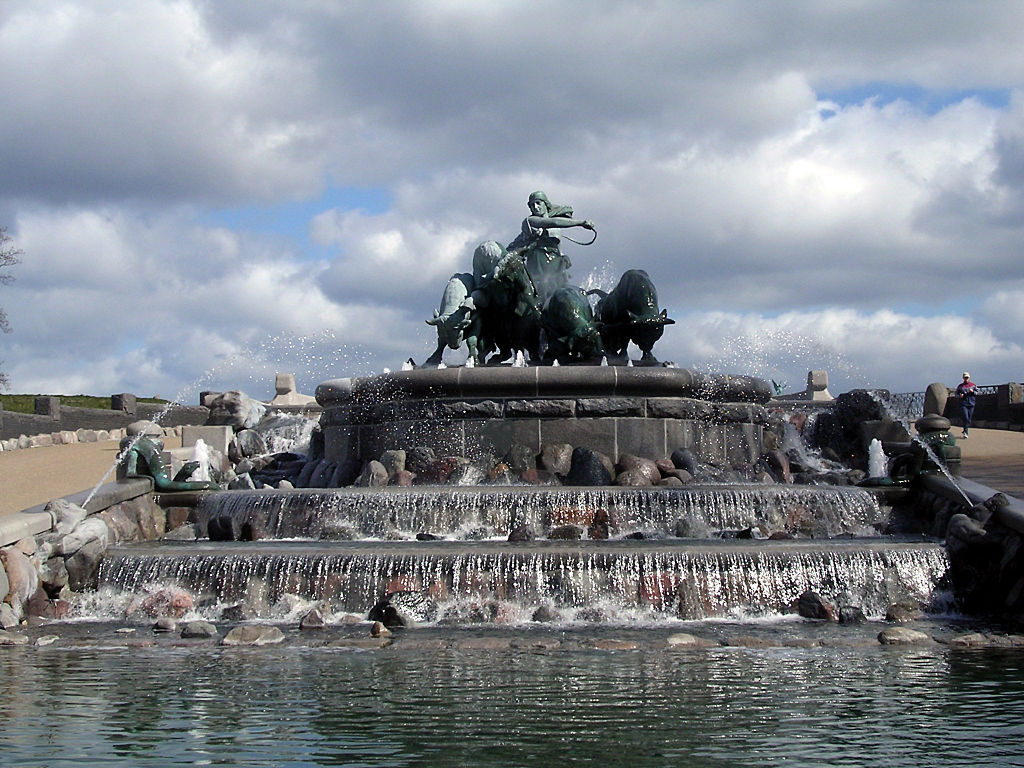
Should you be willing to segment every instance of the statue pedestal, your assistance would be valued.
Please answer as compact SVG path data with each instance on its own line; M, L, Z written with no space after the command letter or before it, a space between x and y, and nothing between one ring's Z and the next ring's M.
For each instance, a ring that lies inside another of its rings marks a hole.
M537 453L547 444L566 443L602 452L614 460L623 453L661 459L679 448L689 448L699 461L754 461L762 452L762 437L771 390L765 381L748 377L714 376L683 369L602 366L522 367L495 367L428 369L390 373L368 378L331 381L318 386L317 399L325 410L320 422L324 434L326 458L336 462L376 460L385 450L429 446L439 455L502 457L512 444L522 444Z

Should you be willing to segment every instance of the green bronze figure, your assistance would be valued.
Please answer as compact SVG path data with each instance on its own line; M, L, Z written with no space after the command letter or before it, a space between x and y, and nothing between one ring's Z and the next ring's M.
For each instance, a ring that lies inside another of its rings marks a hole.
M543 302L557 289L568 285L568 269L572 266L569 258L561 253L559 237L548 230L578 227L597 232L592 221L572 218L573 212L571 206L556 206L551 204L544 192L536 191L530 195L528 202L530 215L523 220L521 233L508 246L508 251L522 256L528 272Z
M163 441L154 435L142 433L134 437L126 437L120 442L121 452L120 460L125 464L125 477L130 478L145 477L153 480L155 490L167 492L174 491L220 490L220 486L210 481L190 481L185 479L197 468L198 462L187 462L175 478L171 478L169 468L162 457Z

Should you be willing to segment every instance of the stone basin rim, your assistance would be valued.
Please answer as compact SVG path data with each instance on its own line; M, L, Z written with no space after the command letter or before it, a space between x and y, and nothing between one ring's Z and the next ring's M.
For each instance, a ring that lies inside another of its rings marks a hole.
M363 396L390 399L395 395L407 397L438 397L485 398L498 396L531 398L559 395L584 394L588 396L636 396L689 397L716 402L747 402L765 404L772 398L773 392L767 382L756 377L726 374L712 374L684 368L603 366L536 366L526 367L486 366L482 367L459 367L389 372L367 377L342 378L321 383L316 390L317 403L326 408Z

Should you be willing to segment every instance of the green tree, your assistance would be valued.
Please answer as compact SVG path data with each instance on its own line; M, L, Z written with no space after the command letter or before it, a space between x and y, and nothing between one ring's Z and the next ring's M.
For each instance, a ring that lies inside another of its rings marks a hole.
M19 257L22 252L14 246L12 238L7 235L6 227L0 227L0 284L9 284L15 277L6 269L20 262ZM0 332L10 333L10 327L5 310L0 306ZM8 386L8 380L5 374L0 369L0 390Z

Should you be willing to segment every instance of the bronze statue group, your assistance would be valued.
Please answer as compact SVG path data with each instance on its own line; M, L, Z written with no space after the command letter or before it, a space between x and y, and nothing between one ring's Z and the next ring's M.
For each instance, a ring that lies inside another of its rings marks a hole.
M651 350L669 323L666 310L659 311L656 288L644 270L628 270L609 294L597 289L586 292L569 282L570 259L560 251L560 238L552 231L579 228L593 232L592 240L578 244L591 245L596 239L596 229L592 221L573 218L572 207L552 205L543 191L531 193L528 203L530 214L523 220L520 234L505 247L492 240L480 244L474 252L472 273L457 273L449 279L434 317L426 322L438 330L437 350L425 361L424 367L441 365L444 348L458 349L466 343L468 365L505 363L519 359L535 364L598 364L604 359L615 366L629 364L627 346L632 341L643 353L635 365L659 365ZM591 304L590 295L599 296L595 308Z

